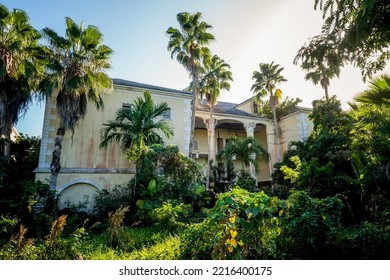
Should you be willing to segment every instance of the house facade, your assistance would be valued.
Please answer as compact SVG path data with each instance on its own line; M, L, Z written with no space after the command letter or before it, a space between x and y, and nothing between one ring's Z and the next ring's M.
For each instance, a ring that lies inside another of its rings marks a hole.
M191 156L199 162L206 164L209 150L208 143L208 134L212 134L211 145L216 154L222 150L231 136L244 137L253 136L270 154L270 159L260 161L260 171L256 173L253 168L249 168L250 173L261 184L270 184L273 167L276 159L275 128L273 120L257 115L253 97L239 104L223 102L218 102L215 108L213 117L214 121L210 123L210 110L208 105L202 102L196 107L194 141L190 152L191 116L191 108L192 94L188 92L128 81L120 79L113 79L114 88L111 94L103 95L104 109L100 110L96 109L92 103L88 104L87 113L84 119L80 121L74 132L67 131L64 137L61 164L62 168L58 176L56 191L60 194L60 204L65 207L68 200L73 204L90 202L97 190L109 189L117 185L123 185L128 183L135 171L134 166L127 161L123 152L118 145L112 144L106 149L99 149L100 133L104 123L114 119L117 110L130 104L138 97L142 97L144 91L149 91L156 103L166 102L170 108L170 112L162 117L171 124L175 135L165 143L178 145L183 154ZM56 132L59 122L56 109L55 94L46 101L39 162L36 172L36 179L44 181L50 178L50 166ZM279 124L282 134L281 142L282 152L287 150L288 142L306 139L311 130L312 125L308 118L310 110L301 108L295 112L281 119ZM240 170L241 164L238 158L234 163Z

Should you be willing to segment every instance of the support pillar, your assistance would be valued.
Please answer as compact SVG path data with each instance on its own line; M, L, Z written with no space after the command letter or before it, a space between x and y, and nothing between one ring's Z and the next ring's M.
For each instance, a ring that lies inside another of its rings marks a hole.
M210 186L210 172L211 174L210 165L210 161L212 160L214 165L215 163L215 135L214 137L215 132L215 128L217 124L217 120L212 118L210 119L204 119L204 122L208 132L208 158L206 172L206 190L209 190Z
M254 130L256 126L256 124L252 122L253 123L250 123L244 124L244 128L245 128L247 133L247 137L251 137L254 138ZM257 177L254 165L251 162L249 167L250 171L250 174L256 181L257 184Z

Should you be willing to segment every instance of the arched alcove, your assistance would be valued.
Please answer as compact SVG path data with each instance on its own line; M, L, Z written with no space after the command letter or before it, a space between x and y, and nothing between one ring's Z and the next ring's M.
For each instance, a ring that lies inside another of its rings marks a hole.
M82 210L88 212L93 209L95 200L95 196L101 187L96 186L94 183L90 182L82 181L77 182L73 182L68 184L61 187L59 193L59 208L61 209L66 208L71 206L75 206Z

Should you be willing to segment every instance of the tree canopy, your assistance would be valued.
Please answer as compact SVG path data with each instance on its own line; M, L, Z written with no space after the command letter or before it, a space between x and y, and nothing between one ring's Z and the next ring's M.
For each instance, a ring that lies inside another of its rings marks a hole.
M389 1L377 0L315 0L313 8L322 10L323 14L324 22L321 35L312 38L307 46L313 45L318 48L331 42L332 53L336 56L339 61L349 62L359 67L361 70L364 80L379 71L384 69L390 57L390 6ZM304 47L309 51L304 56L304 60L309 57L316 57L316 48L309 49L309 47ZM336 65L342 67L342 62Z

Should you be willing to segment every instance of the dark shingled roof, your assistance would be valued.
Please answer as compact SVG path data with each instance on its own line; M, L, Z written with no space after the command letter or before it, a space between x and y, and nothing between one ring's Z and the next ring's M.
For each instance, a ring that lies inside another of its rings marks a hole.
M152 90L165 91L165 92L181 94L187 95L191 95L191 93L184 91L173 89L157 86L141 83L130 81L127 80L114 78L112 80L114 84L119 85L134 87Z
M119 85L134 87L153 90L163 91L171 93L182 94L188 96L193 95L190 92L173 89L162 87L141 83L120 79L114 78L112 80L114 84ZM216 105L214 109L215 114L216 113L250 117L255 116L242 110L235 108L239 104L219 101ZM210 108L207 103L199 102L201 103L197 106L197 110L209 112Z
M214 108L214 112L216 113L243 116L253 116L253 115L242 110L236 108L237 104L233 103L225 102L219 101ZM206 112L210 111L210 107L205 103L200 102L200 103L197 108L197 110L202 111L206 111Z

